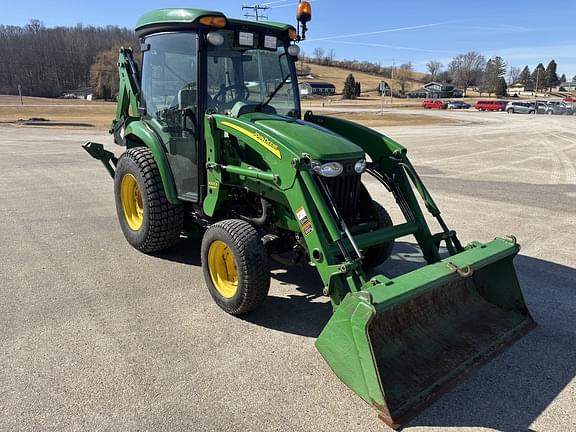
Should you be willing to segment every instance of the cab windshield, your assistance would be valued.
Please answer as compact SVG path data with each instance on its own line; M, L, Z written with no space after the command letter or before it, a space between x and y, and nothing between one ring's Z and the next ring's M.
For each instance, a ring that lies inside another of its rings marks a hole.
M283 41L272 36L262 36L256 33L228 30L217 31L225 40L218 46L207 42L207 110L218 113L237 115L247 112L263 112L282 115L295 116L298 110L296 95L297 87L293 80L290 65L291 59L285 48Z

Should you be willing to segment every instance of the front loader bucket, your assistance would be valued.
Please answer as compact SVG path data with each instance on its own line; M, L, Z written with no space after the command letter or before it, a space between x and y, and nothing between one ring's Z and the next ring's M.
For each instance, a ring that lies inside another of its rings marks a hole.
M519 249L514 240L497 239L487 244L474 243L462 252L438 263L432 264L391 280L380 276L375 277L359 292L349 294L339 306L316 342L317 348L341 380L365 400L380 411L380 417L392 427L400 426L457 382L466 374L488 360L535 325L526 307L512 262Z

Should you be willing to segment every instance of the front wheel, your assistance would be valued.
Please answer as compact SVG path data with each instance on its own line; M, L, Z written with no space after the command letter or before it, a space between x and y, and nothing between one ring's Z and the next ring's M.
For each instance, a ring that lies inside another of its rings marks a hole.
M513 114L514 112L515 111L511 108L510 107L507 111L508 114Z
M395 244L394 240L392 240L369 248L364 251L363 268L366 270L377 267L385 262L391 255ZM378 217L378 228L390 227L393 226L393 222L388 212L378 203L374 201L373 203Z
M158 168L152 154L148 148L142 147L136 147L126 151L119 159L116 170L114 184L116 207L121 228L128 242L137 249L145 253L151 253L169 248L178 240L183 227L184 212L182 206L174 205L167 200Z
M270 284L270 274L267 251L256 229L246 221L232 219L219 222L211 226L204 235L201 250L201 258L204 277L210 293L216 303L226 312L233 315L240 315L251 311L259 306L267 297Z

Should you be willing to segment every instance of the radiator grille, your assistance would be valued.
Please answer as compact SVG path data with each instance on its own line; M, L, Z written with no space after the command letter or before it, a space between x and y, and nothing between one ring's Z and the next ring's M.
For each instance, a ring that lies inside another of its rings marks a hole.
M359 198L361 179L361 175L354 173L352 174L345 174L332 178L325 178L326 183L334 201L340 213L346 222L353 221L359 216Z

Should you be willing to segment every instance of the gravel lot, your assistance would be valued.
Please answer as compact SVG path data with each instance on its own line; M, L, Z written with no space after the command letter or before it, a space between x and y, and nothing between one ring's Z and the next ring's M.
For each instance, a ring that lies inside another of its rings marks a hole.
M41 430L350 431L387 430L374 411L336 379L312 344L331 312L314 271L275 269L270 297L263 308L242 320L227 315L213 303L203 283L197 242L184 240L175 249L152 258L139 253L128 246L116 221L112 182L103 168L79 147L87 140L98 141L119 152L106 134L77 130L1 126L0 131L0 299L0 430ZM576 117L544 117L469 112L433 113L427 115L451 116L460 123L429 126L391 127L386 133L408 147L412 159L442 210L447 222L458 231L463 242L474 240L488 241L497 235L515 234L524 248L515 263L526 299L539 327L413 420L405 431L461 430L546 431L576 431ZM398 242L392 260L380 269L386 274L397 274L412 268L420 259L410 238Z

